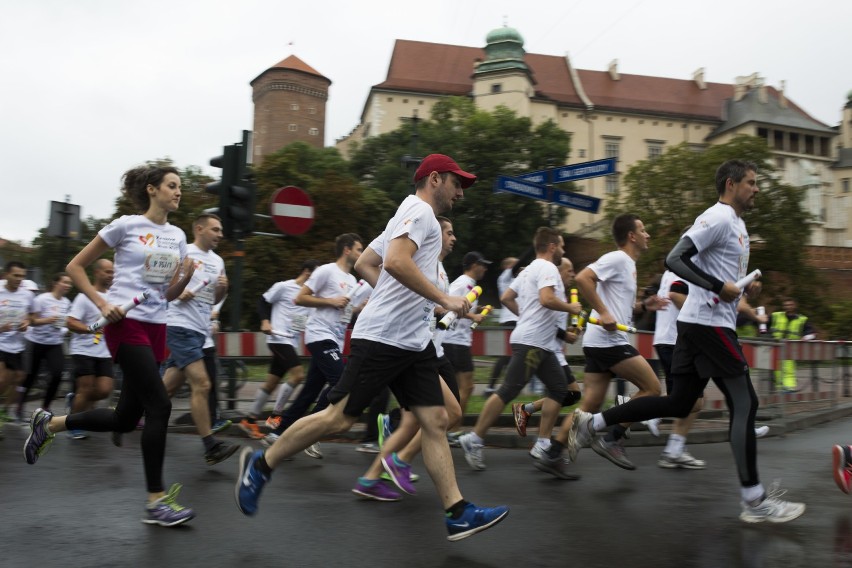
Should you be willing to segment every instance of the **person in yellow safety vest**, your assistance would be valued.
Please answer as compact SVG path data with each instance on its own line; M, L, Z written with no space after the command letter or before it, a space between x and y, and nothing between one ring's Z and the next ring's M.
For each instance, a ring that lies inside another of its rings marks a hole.
M797 304L793 299L787 298L782 302L783 310L771 313L770 330L773 338L788 340L815 339L815 333L807 317L797 313ZM781 370L776 372L776 386L785 391L793 391L797 389L796 370L796 363L792 360L781 360Z
M737 308L736 331L738 338L744 338L757 337L759 334L759 324L766 324L769 320L768 316L758 314L756 309L751 306L744 295L739 300Z

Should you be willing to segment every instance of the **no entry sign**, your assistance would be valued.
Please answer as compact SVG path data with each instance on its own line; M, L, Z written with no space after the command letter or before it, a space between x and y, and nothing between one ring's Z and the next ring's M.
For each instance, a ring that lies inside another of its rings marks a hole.
M271 215L274 222L280 231L288 235L300 235L309 230L314 220L314 205L308 194L300 188L293 186L287 186L278 189L273 195L271 203Z

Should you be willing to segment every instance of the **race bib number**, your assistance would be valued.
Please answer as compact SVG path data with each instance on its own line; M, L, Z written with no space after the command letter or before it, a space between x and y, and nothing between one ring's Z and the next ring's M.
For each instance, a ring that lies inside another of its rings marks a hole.
M743 278L748 273L749 255L745 254L740 256L739 261L739 269L737 279Z
M215 300L215 290L216 282L212 281L200 290L195 296L195 298L204 303L212 305L216 303Z
M173 252L155 252L147 254L145 260L143 277L146 282L154 284L159 284L170 280L174 275L178 268L180 260L178 255Z

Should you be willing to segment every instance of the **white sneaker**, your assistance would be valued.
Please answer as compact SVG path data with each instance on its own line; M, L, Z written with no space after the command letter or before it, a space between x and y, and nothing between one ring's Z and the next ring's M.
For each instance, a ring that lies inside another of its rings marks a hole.
M757 505L752 506L744 502L741 503L742 511L739 518L744 522L753 523L765 522L782 523L796 519L804 513L806 506L804 503L800 503L785 501L779 498L787 491L779 489L777 483L773 483L769 491L763 501Z
M591 429L592 414L576 408L571 432L574 436L573 441L577 449L589 446L595 434ZM569 445L571 440L569 435Z
M530 456L536 459L540 459L547 454L546 453L549 448L537 443L528 451Z
M486 469L483 456L483 444L474 441L472 432L461 436L458 439L460 446L463 450L465 459L471 468L475 470L481 471Z
M316 459L323 459L323 455L321 451L319 442L314 444L305 449L304 453L310 457Z
M703 460L697 459L687 452L685 450L681 455L676 457L664 452L661 455L658 461L658 466L662 468L671 469L675 469L679 468L696 470L705 469L707 463Z
M266 435L261 439L261 444L267 448L272 446L278 439L279 435L274 433L270 433Z
M658 418L650 419L651 420L643 421L642 423L654 437L659 437L660 435L659 425L662 420Z
M755 430L755 434L756 438L761 438L767 435L769 431L769 426L763 425L765 426L756 427Z

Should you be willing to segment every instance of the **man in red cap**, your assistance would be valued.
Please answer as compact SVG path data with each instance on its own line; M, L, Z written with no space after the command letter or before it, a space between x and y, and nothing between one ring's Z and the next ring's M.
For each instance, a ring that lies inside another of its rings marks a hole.
M424 462L444 507L449 541L460 540L495 525L508 515L508 507L481 508L464 500L456 482L451 453L446 439L447 417L437 369L437 358L428 323L436 304L461 316L470 310L470 302L462 296L452 296L437 287L438 261L442 246L442 233L436 215L449 211L454 203L463 197L463 190L475 182L477 176L463 171L449 156L434 154L425 158L415 173L415 193L404 200L377 243L382 261L381 269L359 259L354 268L375 289L353 328L349 361L341 378L328 395L329 406L322 411L297 420L266 452L247 448L241 453L239 476L235 490L238 507L246 516L256 514L260 493L275 467L286 459L330 434L346 431L357 421L375 396L385 387L390 388L402 406L414 414L421 426ZM392 481L404 491L410 486L410 466L389 455L382 463Z

